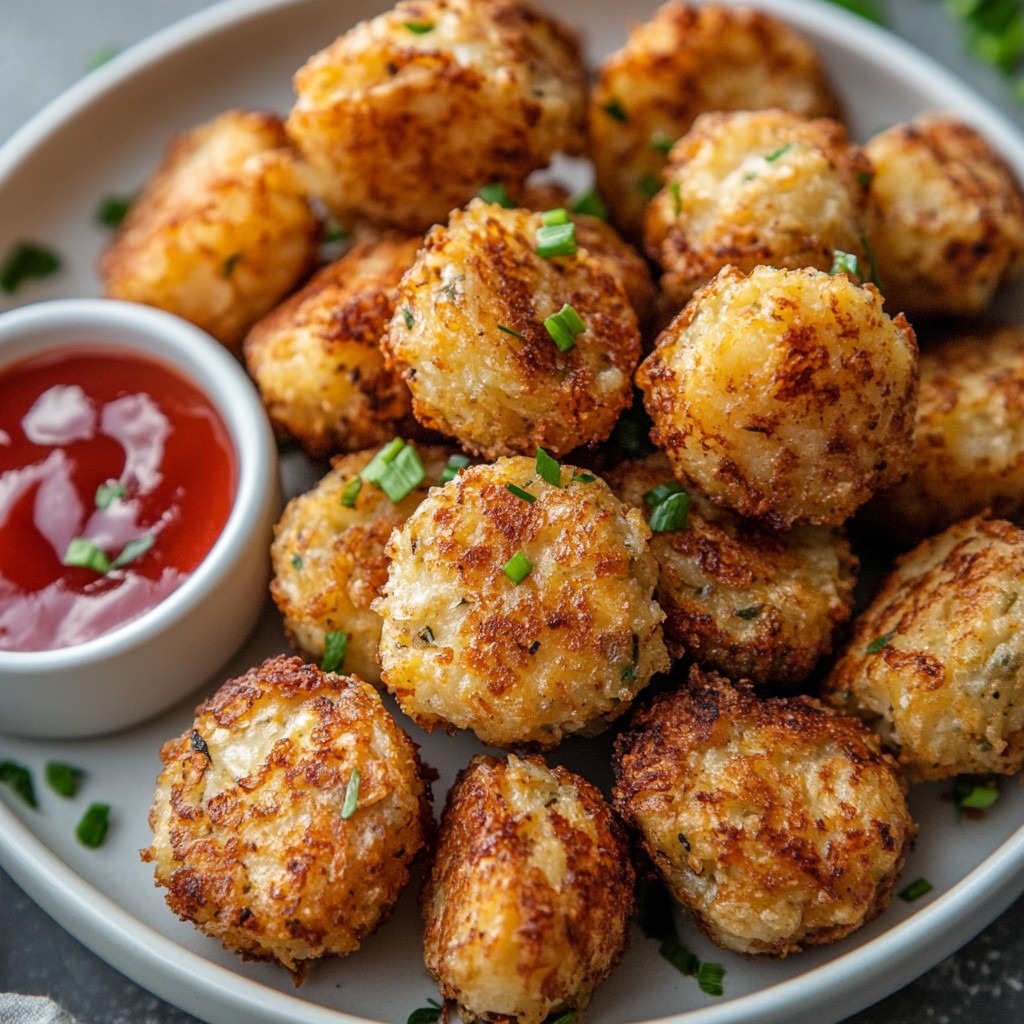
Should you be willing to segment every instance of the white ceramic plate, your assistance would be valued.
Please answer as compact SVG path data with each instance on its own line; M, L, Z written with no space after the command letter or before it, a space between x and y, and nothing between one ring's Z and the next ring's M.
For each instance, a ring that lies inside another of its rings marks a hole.
M149 842L146 818L162 742L188 726L193 706L221 681L197 679L195 695L153 723L109 738L77 742L22 741L0 737L0 756L26 764L40 781L46 761L61 760L87 770L87 785L73 802L57 797L39 783L40 808L29 811L6 791L0 797L0 864L59 922L102 957L154 993L212 1024L327 1024L365 1019L400 1024L437 991L422 966L414 882L391 918L353 957L317 965L299 991L285 972L266 964L246 964L171 915L137 852ZM60 98L0 150L0 253L23 237L55 245L67 257L62 275L34 285L16 301L97 293L94 263L106 235L92 221L96 204L105 194L133 192L151 169L171 134L235 105L286 110L291 100L290 77L303 60L360 18L376 13L383 0L228 0L120 56ZM882 917L843 943L779 961L750 961L713 949L688 925L683 936L699 955L725 964L725 998L714 1000L658 957L656 945L636 932L626 958L594 998L587 1020L607 1024L659 1019L698 1024L833 1022L883 997L950 954L1009 905L1024 888L1024 789L1008 784L998 805L981 820L959 821L941 786L919 787L910 800L922 832L904 879L927 877L935 891L912 906L896 899ZM1024 177L1024 142L1009 124L938 66L886 34L832 6L796 0L759 0L805 32L819 46L850 113L852 131L858 139L929 108L956 112L983 130ZM575 6L550 0L550 7L585 25L591 54L597 57L622 44L627 21L617 0L590 0ZM440 770L437 805L454 775L478 747L468 737L426 736L410 725L427 761ZM112 828L106 846L90 852L77 844L72 831L86 804L95 799L113 804ZM249 647L229 666L223 679L286 647L276 612L271 607ZM553 756L608 785L604 746L571 744ZM295 460L285 466L287 490L293 492L313 482L309 466ZM1001 299L1001 312L1024 317L1023 288ZM653 0L639 0L629 16L639 19L654 9Z

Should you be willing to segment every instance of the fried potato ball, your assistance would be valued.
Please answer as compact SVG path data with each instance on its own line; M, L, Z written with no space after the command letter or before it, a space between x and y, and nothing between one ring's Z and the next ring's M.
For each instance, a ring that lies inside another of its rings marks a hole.
M358 25L309 60L294 76L296 99L286 126L310 167L315 190L341 221L368 220L421 232L467 202L481 186L492 181L521 182L531 171L546 166L556 152L578 153L583 149L586 83L578 39L564 24L519 0L404 0L391 10Z
M783 956L810 946L832 943L854 931L886 907L916 829L906 804L902 779L892 758L880 751L876 737L855 717L836 713L808 696L759 699L746 687L692 667L686 686L663 694L631 720L629 730L619 736L616 749L614 806L639 835L644 847L678 901L693 913L700 928L717 944L737 952Z
M646 202L659 190L665 155L673 142L689 130L695 118L703 112L784 108L811 117L840 117L840 108L818 56L810 43L779 19L765 12L713 3L700 5L669 1L651 19L633 28L624 46L601 63L589 106L589 135L598 188L611 207L617 225L630 239L640 239Z
M294 439L314 458L380 445L397 434L407 436L419 428L411 414L411 398L405 384L385 366L380 340L395 309L398 282L414 261L422 236L361 241L340 258L322 269L304 286L252 327L243 343L246 364L278 433Z
M1017 773L1024 764L1024 531L1007 522L980 516L961 521L900 557L887 581L855 623L849 643L826 680L823 693L830 702L868 720L897 755L908 776L916 780L944 779L962 773Z
M920 361L920 385L915 428L915 452L912 471L904 481L876 495L864 512L876 529L906 548L968 516L987 510L995 516L1014 520L1024 512L1024 325L972 329L923 348Z
M833 276L815 269L787 270L758 266L749 275L728 266L700 291L660 336L655 350L641 365L636 376L654 425L652 441L666 450L677 476L717 503L781 529L798 524L840 525L879 488L898 481L911 466L919 355L914 332L902 314L890 319L874 286L854 284L843 272Z
M156 884L167 888L166 901L173 911L245 958L278 961L300 982L311 959L353 952L387 914L409 877L409 864L427 840L432 825L429 783L415 745L394 722L374 688L358 680L324 672L295 658L277 657L228 682L198 708L192 729L162 747L163 764L149 818L154 842L141 856L154 865Z
M292 290L314 266L321 227L311 208L305 183L277 115L231 110L177 137L100 259L100 271L104 292L109 297L148 304L175 313L204 329L237 354L247 329Z
M439 982L444 998L457 1001L463 1021L502 1024L540 1024L551 1015L584 1010L595 987L611 972L625 948L632 909L634 875L624 834L596 786L562 767L549 768L540 757L498 759L477 754L450 791L441 823L436 860L424 891L425 963Z
M738 678L744 677L759 685L793 686L805 682L821 657L831 651L834 633L851 615L858 562L845 536L838 530L806 525L782 532L717 507L696 491L688 491L688 514L684 527L652 534L651 549L660 569L655 597L666 615L664 629L669 653ZM617 495L627 503L642 510L650 521L656 489L675 482L668 458L660 451L637 461L623 463L606 478Z
M762 264L788 268L813 267L828 271L838 250L865 260L863 244L870 166L860 149L848 141L843 124L828 118L809 119L792 112L774 109L750 112L713 112L700 115L686 134L672 148L663 175L665 185L651 201L645 214L645 242L649 256L665 270L659 284L680 309L698 289L729 263L747 272Z
M374 449L333 459L331 470L310 490L289 500L276 526L271 551L273 574L269 591L281 614L286 635L293 648L305 659L322 663L329 633L347 635L343 670L377 686L381 682L377 656L382 620L370 607L387 579L386 543L393 529L401 524L425 497L430 487L439 483L451 451L442 447L418 447L426 473L422 483L396 503L374 483L359 484L360 474L376 453Z
M889 305L910 314L978 314L986 309L998 287L1024 270L1024 193L1011 168L977 130L951 117L932 116L890 128L866 142L865 150L875 169L870 191L872 211L867 236L876 256Z
M507 209L475 198L464 210L454 212L448 224L431 229L412 268L400 282L396 311L384 340L385 353L410 386L415 417L425 426L457 439L468 450L491 459L501 455L532 454L539 444L558 457L583 444L605 439L631 398L631 379L641 353L637 318L619 277L611 270L606 247L592 253L582 243L596 228L582 230L575 252L548 258L536 252L543 215L523 209ZM567 318L567 304L577 317L555 337L549 317Z
M533 459L510 457L464 470L452 482L431 492L388 542L389 571L384 593L372 606L383 618L380 654L383 681L406 713L424 728L472 729L486 745L554 747L569 733L594 733L623 712L655 673L669 668L660 625L665 616L653 598L657 569L648 547L650 534L641 513L622 504L601 479L562 465L559 486L540 478Z

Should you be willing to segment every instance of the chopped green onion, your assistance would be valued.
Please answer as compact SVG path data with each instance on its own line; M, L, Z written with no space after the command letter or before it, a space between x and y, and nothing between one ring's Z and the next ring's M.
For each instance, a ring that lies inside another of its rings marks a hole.
M430 1005L418 1008L411 1013L407 1019L406 1024L435 1024L439 1021L442 1010L442 1006L433 999L427 999Z
M302 555L296 553L292 556L291 563L292 568L299 570L303 568L304 562Z
M704 961L700 965L697 975L698 985L705 994L717 997L722 996L724 992L722 983L726 969L720 963Z
M77 792L81 781L85 774L83 770L60 762L48 762L45 767L45 777L50 788L60 795L67 797L73 797Z
M659 180L651 175L645 174L638 183L638 190L649 200L653 198L661 189L661 184Z
M628 113L621 101L616 98L613 98L607 102L601 108L607 115L624 124L628 119Z
M858 258L854 255L840 250L835 250L834 253L832 266L829 272L832 277L841 272L850 276L859 277L860 275Z
M128 541L110 565L111 570L120 568L137 560L155 544L155 534L146 534Z
M676 140L673 138L661 132L656 132L651 135L649 146L652 150L667 155L671 150Z
M116 228L121 225L135 200L135 196L116 196L112 195L103 198L96 209L95 216L96 221L99 225L110 228Z
M109 481L98 486L94 499L95 507L100 510L105 510L116 500L122 498L126 495L127 491L126 487L122 483Z
M536 450L536 456L535 465L538 475L549 484L556 487L561 487L561 468L559 463L539 445Z
M418 35L422 35L428 33L435 28L434 22L424 21L419 21L411 20L404 22L404 27L411 32Z
M30 279L44 278L57 272L61 266L61 260L54 251L31 242L23 242L16 245L9 251L0 274L0 290L11 295L24 283Z
M88 568L102 575L108 573L111 567L111 562L106 553L86 538L76 537L70 540L62 559L62 564L73 567Z
M407 444L402 438L396 438L375 455L360 474L361 479L366 482L375 484L383 489L393 503L399 502L423 482L426 476L425 468L419 455L414 446Z
M242 253L234 253L229 256L222 262L221 273L224 278L230 278L241 258Z
M521 584L532 571L533 565L522 551L518 551L503 567L503 571L508 578L517 585Z
M503 324L500 323L496 325L498 330L502 332L523 340L526 337L520 332Z
M649 527L652 533L661 533L687 529L690 500L689 495L685 490L670 495L656 505L652 510L649 522Z
M94 803L89 806L76 828L75 834L81 844L86 847L95 849L102 845L108 831L110 807L104 803Z
M548 333L560 351L567 352L575 346L575 338L586 330L586 325L574 308L566 302L559 312L547 317L543 322Z
M547 226L551 226L568 224L570 220L568 212L565 208L554 208L541 213L541 220L543 225Z
M349 819L355 812L358 806L358 799L361 780L361 774L359 769L353 769L347 784L341 814L341 818L345 820Z
M890 631L878 637L869 643L865 649L865 653L872 654L880 652L885 647L886 647L895 635L895 631Z
M363 483L361 476L355 476L347 481L342 487L339 498L339 502L343 507L350 508L355 508L357 503L358 496L361 490Z
M449 459L441 474L440 482L443 484L449 482L455 478L460 470L466 468L470 463L470 459L466 455L460 454L453 454Z
M593 483L597 480L596 475L585 472L574 472L571 479L571 482L579 482L587 484Z
M906 902L913 902L932 891L933 887L924 877L915 880L902 889L897 895Z
M573 1009L565 1012L555 1017L551 1017L545 1020L543 1024L574 1024L577 1017L577 1011Z
M401 310L405 325L407 329L411 329L414 323L414 319L412 311L408 305L404 305Z
M575 237L575 224L569 221L565 223L558 223L544 224L538 229L536 239L536 252L540 257L547 259L576 254L578 248Z
M609 218L610 212L606 204L596 190L592 189L582 194L571 203L571 209L573 213L593 216L606 222Z
M656 486L645 493L643 499L646 504L652 508L656 507L672 495L682 493L684 490L683 486L676 480L670 480Z
M956 805L959 809L985 810L994 805L999 798L1000 792L995 780L980 781L964 776L957 776L954 782L953 794Z
M688 976L696 976L700 968L700 959L674 934L663 940L659 948L659 954L670 963L681 973Z
M781 146L764 157L765 162L774 162L795 148L797 144L796 142L790 142Z
M15 794L19 796L30 808L37 808L37 803L31 773L27 768L12 761L6 760L0 763L0 782L9 786Z
M321 667L324 672L338 673L343 666L346 657L349 634L343 631L329 631L325 634L324 643L324 652Z
M478 196L486 202L501 206L502 208L511 209L516 208L518 204L511 197L504 183L499 182L494 182L481 187L478 192Z
M878 291L884 295L884 289L876 258L873 249L862 232L860 239L863 248L867 256L869 267L869 281L876 287Z
M669 184L668 189L673 205L673 216L677 218L680 217L682 211L681 196L681 185L679 181L674 181Z
M533 503L537 500L535 495L528 491L512 483L508 483L506 486L507 490L517 497L529 503Z

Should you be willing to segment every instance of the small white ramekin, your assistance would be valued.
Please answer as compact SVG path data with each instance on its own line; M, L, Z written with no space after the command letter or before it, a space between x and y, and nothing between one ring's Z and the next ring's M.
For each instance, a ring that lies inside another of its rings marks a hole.
M67 648L37 652L0 651L0 733L38 737L86 737L132 726L166 709L210 679L242 645L254 627L266 603L269 574L269 544L281 503L275 439L255 389L238 362L212 338L182 319L143 305L103 299L62 299L29 305L0 314L0 368L46 350L79 344L121 346L171 365L204 393L221 416L232 441L237 470L237 486L228 520L209 553L184 583L152 609L103 636Z

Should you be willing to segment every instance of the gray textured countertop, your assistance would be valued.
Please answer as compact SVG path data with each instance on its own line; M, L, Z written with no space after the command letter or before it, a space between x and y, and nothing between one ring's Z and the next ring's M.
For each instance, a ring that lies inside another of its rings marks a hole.
M85 73L93 56L110 47L122 48L207 5L201 0L0 0L0 141L4 140L40 109ZM51 995L86 1024L187 1024L195 1019L150 995L101 961L58 926L0 871L0 990ZM850 1024L955 1024L966 1021L1007 1022L1024 1020L1024 898L975 938L965 935L963 949L901 991L850 1019ZM961 51L958 29L941 13L941 0L889 0L888 7L896 31L949 66L1018 123L1024 125L1024 106L1015 106L997 75L972 63Z

